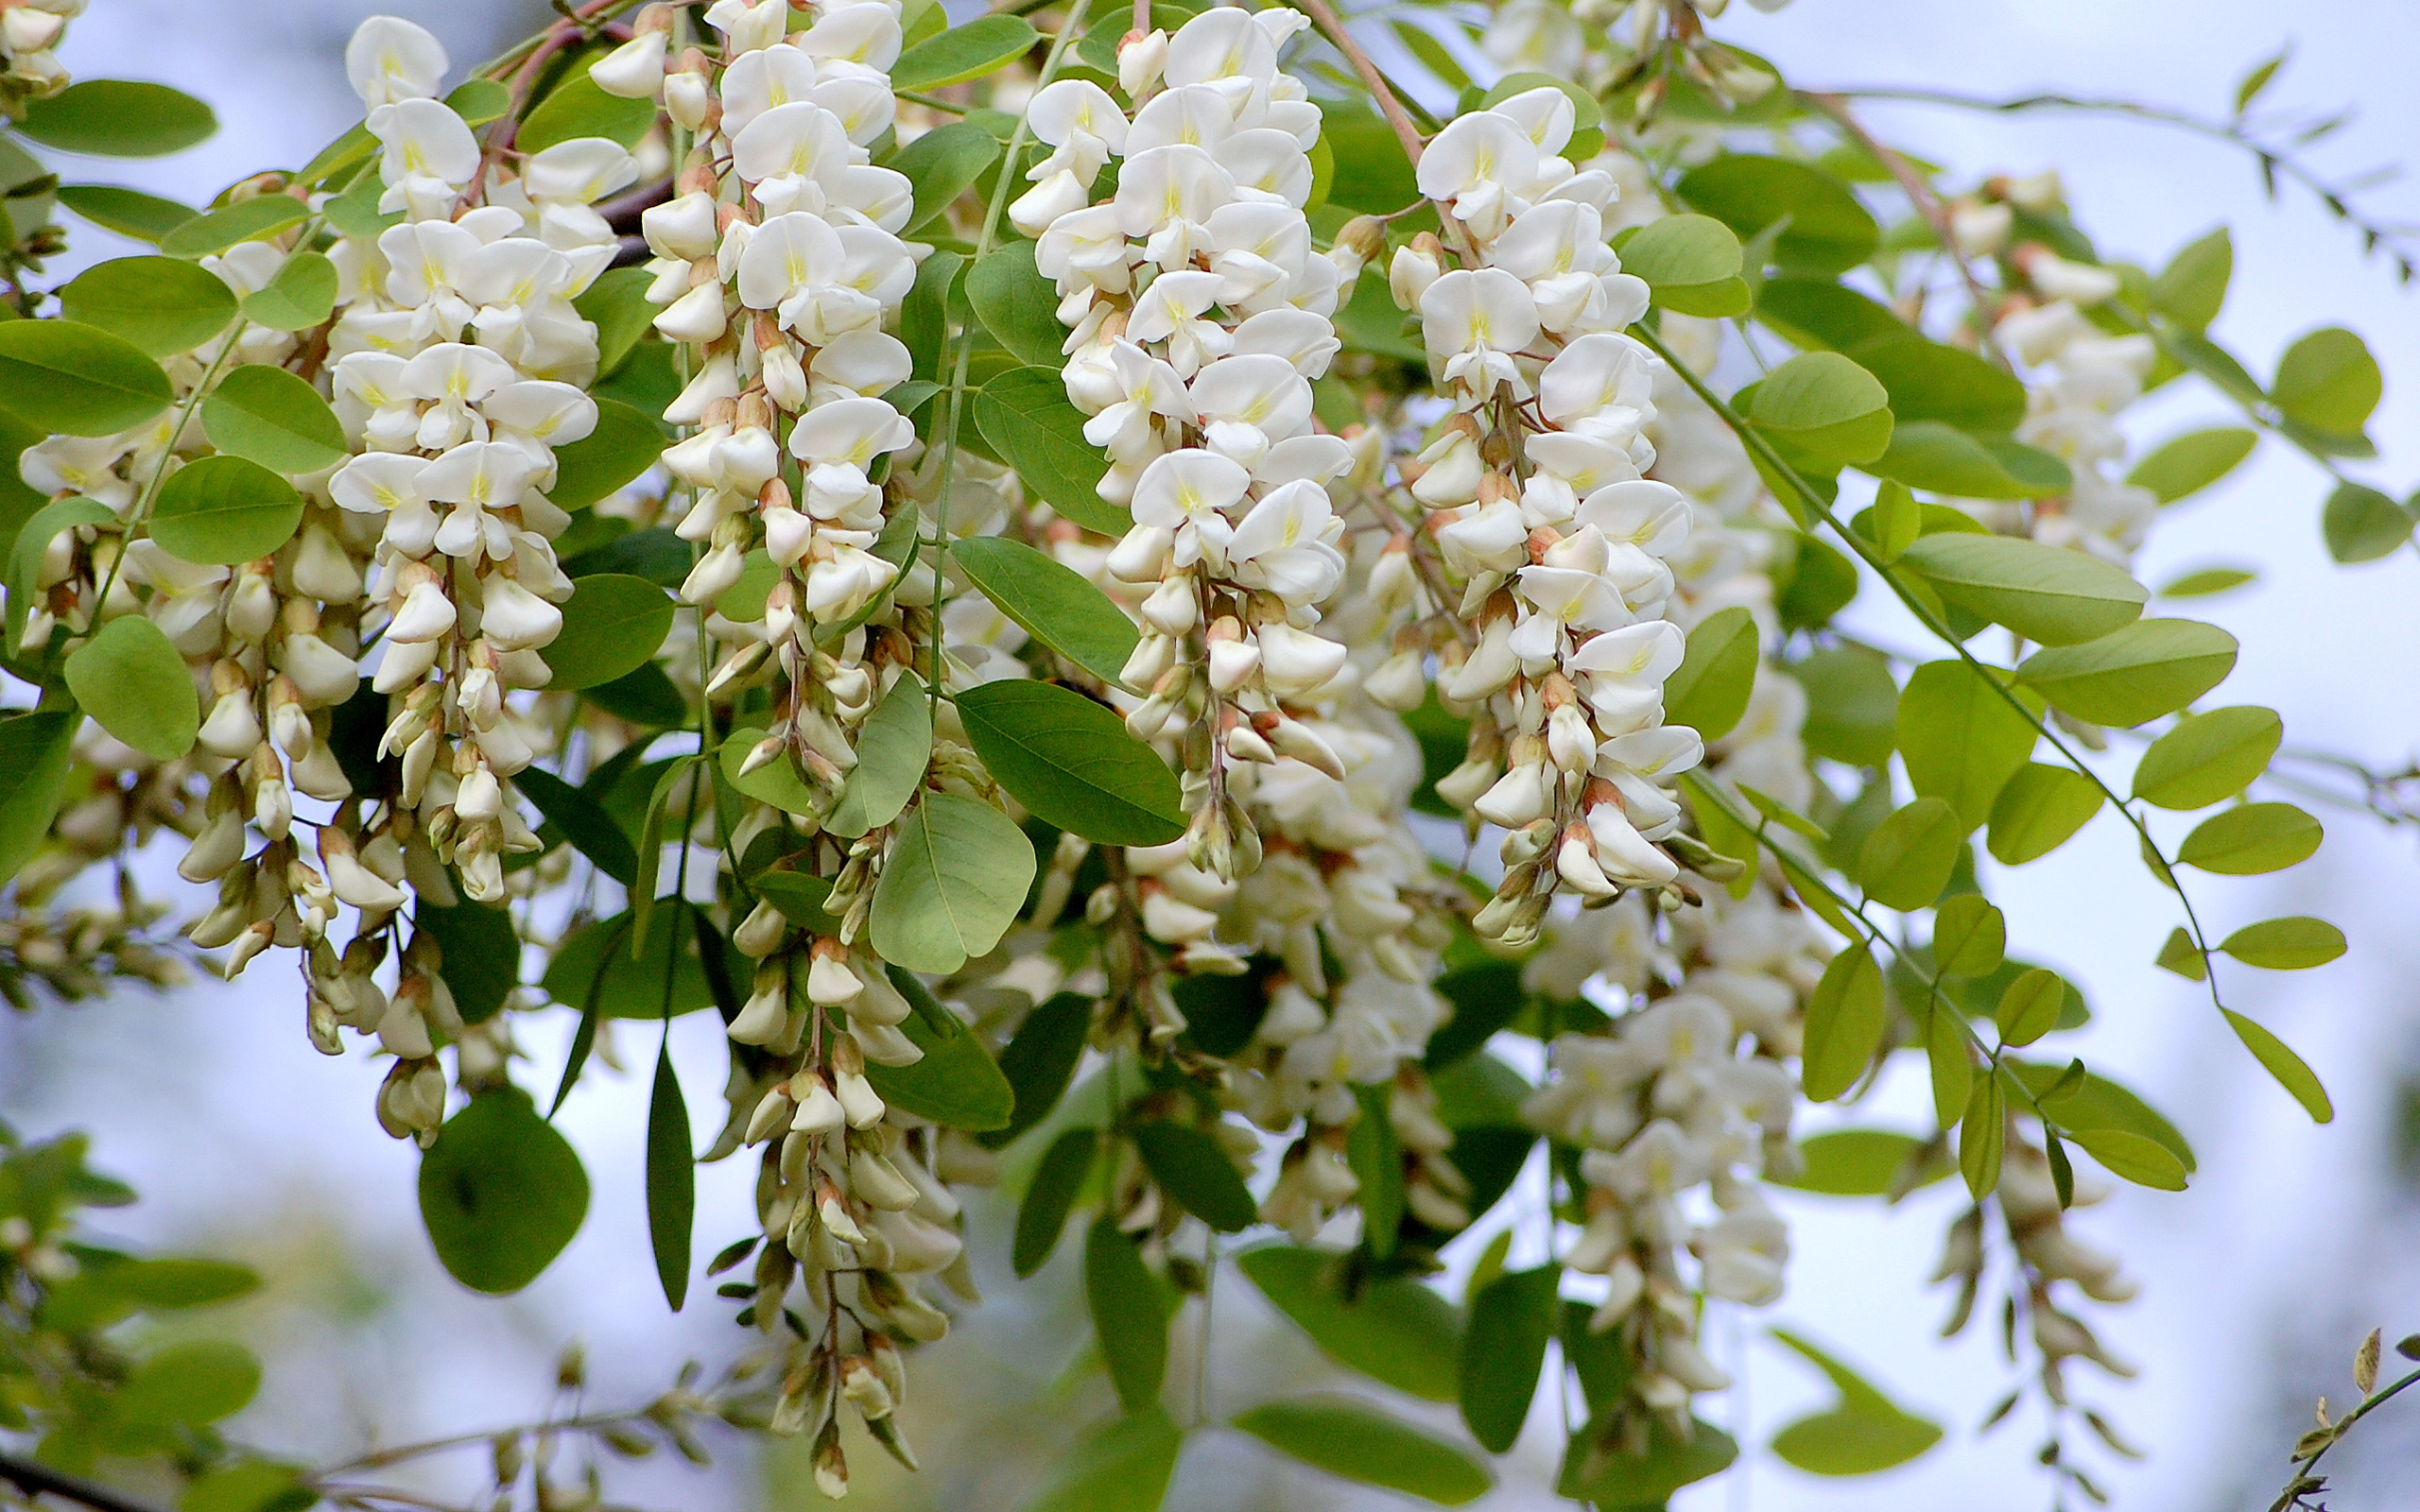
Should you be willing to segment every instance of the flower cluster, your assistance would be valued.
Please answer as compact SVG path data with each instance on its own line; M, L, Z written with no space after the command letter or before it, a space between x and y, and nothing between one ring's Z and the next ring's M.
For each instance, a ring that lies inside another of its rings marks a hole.
M1330 319L1345 267L1314 249L1304 213L1321 117L1297 80L1277 71L1278 44L1307 21L1295 11L1217 6L1178 30L1130 39L1119 58L1123 87L1138 106L1132 117L1098 84L1061 79L1035 95L1028 118L1052 153L1035 167L1036 185L1009 208L1011 221L1038 236L1037 265L1062 293L1059 316L1069 328L1065 388L1111 463L1098 487L1103 499L1130 507L1134 523L1105 561L1114 579L1149 588L1138 608L1144 633L1123 679L1149 696L1128 714L1128 728L1144 740L1188 729L1186 862L1218 886L1257 868L1259 839L1232 778L1236 765L1292 759L1341 779L1339 756L1287 707L1313 697L1343 668L1346 647L1315 632L1321 603L1338 588L1346 566L1327 486L1350 462L1343 441L1313 432L1311 384L1340 346ZM1113 156L1122 159L1115 196L1087 204L1091 181Z
M771 680L772 715L737 767L741 778L776 766L799 775L810 799L791 813L812 837L857 763L855 731L893 686L913 696L914 639L874 616L898 584L901 561L877 553L908 462L921 453L912 425L883 395L909 377L909 352L892 332L925 251L900 240L913 205L906 177L872 163L868 146L892 130L895 103L887 71L903 45L899 8L889 0L819 6L813 25L790 32L786 0L720 0L705 13L721 44L669 56L670 9L650 6L631 41L598 63L592 77L612 93L657 98L692 143L668 201L645 212L655 329L688 352L689 380L664 418L690 433L663 455L686 502L672 508L677 537L702 548L680 591L724 653L700 693L711 700ZM764 1145L755 1323L780 1329L786 1288L802 1278L815 1324L772 1423L777 1433L815 1433L818 1484L837 1496L848 1482L838 1434L842 1399L892 1452L912 1460L890 1415L906 1389L893 1337L936 1339L947 1321L919 1292L919 1279L958 1266L957 1202L934 1175L941 1131L887 1108L865 1067L912 1064L923 1053L899 1026L911 1010L879 961L859 942L883 843L878 834L805 850L805 869L829 877L837 932L803 931L767 902L735 929L733 941L758 963L750 998L727 1028L735 1044L735 1141ZM760 599L733 593L754 554L767 560L770 582ZM739 838L786 830L774 806L756 802Z
M1578 171L1558 153L1571 136L1575 108L1562 91L1545 86L1457 119L1428 146L1418 167L1421 189L1449 214L1469 266L1444 270L1434 237L1398 249L1389 273L1398 303L1420 314L1433 373L1457 411L1416 461L1411 494L1435 511L1429 524L1448 568L1465 583L1461 611L1476 623L1476 642L1438 686L1450 704L1482 709L1471 758L1440 792L1507 832L1504 882L1474 922L1483 936L1515 946L1532 940L1558 885L1591 900L1674 881L1679 868L1654 842L1677 831L1681 809L1658 784L1697 764L1702 747L1686 729L1662 727L1662 685L1683 657L1683 635L1667 615L1675 582L1667 559L1688 537L1689 508L1677 489L1643 476L1655 455L1643 432L1652 416L1653 356L1621 331L1646 311L1648 292L1606 246L1599 214L1616 190L1604 170Z

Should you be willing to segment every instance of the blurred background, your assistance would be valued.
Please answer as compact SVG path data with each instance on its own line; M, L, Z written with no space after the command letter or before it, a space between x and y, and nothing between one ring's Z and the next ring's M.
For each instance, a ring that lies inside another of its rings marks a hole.
M2129 1383L2077 1372L2074 1388L2146 1452L2140 1461L2090 1460L2120 1505L2148 1512L2231 1512L2268 1505L2317 1396L2354 1400L2349 1361L2362 1333L2420 1331L2420 945L2409 922L2420 878L2411 834L2326 810L2328 844L2290 879L2208 879L2196 893L2216 934L2278 913L2319 912L2346 929L2351 954L2317 972L2233 974L2230 999L2300 1047L2335 1096L2336 1123L2315 1129L2237 1046L2199 990L2150 964L2172 919L2107 813L2074 845L1994 885L2019 949L2087 985L2098 1016L2077 1050L2168 1111L2197 1147L2201 1175L2181 1195L2129 1189L2072 1221L2081 1237L2122 1254L2143 1295L2092 1320L2141 1374ZM311 1052L293 984L263 968L239 983L0 1018L0 1114L30 1136L90 1127L96 1163L138 1186L142 1206L105 1215L118 1238L250 1261L270 1283L229 1318L270 1361L263 1395L230 1428L260 1448L306 1460L534 1418L551 1397L556 1352L585 1345L593 1405L635 1404L664 1388L685 1359L718 1365L741 1346L725 1305L696 1289L683 1315L666 1314L647 1255L641 1170L648 1030L631 1033L562 1113L596 1189L580 1238L527 1293L503 1301L471 1297L443 1276L419 1229L413 1150L380 1134L371 1112L380 1064ZM2396 0L1800 0L1771 17L1736 7L1720 28L1809 88L1900 83L2005 95L2043 89L2125 95L2222 116L2243 71L2290 40L2295 54L2266 103L2360 114L2315 155L2344 177L2420 144L2420 101L2408 87L2420 9ZM1764 1336L1783 1324L1831 1347L1949 1435L1929 1455L1879 1478L1823 1482L1752 1449L1738 1472L1677 1499L1682 1512L2041 1508L2052 1490L2032 1462L2043 1426L2026 1411L1985 1436L1975 1424L2012 1384L1988 1321L1949 1345L1933 1337L1950 1298L1925 1282L1960 1201L1946 1183L1892 1209L1778 1193L1795 1229L1789 1295L1772 1311L1719 1316L1710 1336L1744 1383L1726 1402L1732 1428L1751 1447L1831 1395L1816 1373ZM2269 204L2246 156L2137 123L1874 105L1865 113L1885 140L1955 169L1952 183L2057 165L2079 220L2107 254L2152 265L2221 221L2235 229L2235 291L2213 333L2263 372L2294 336L2323 323L2360 329L2388 372L2387 399L2370 426L2382 455L2349 471L2401 497L2420 481L2420 301L2299 191ZM2321 549L2319 471L2273 440L2225 486L2167 513L2138 568L2147 583L2218 562L2258 567L2260 582L2196 610L2234 630L2245 647L2226 697L2280 709L2290 742L2400 768L2420 743L2420 553L2344 570ZM917 1362L904 1421L928 1469L911 1479L871 1452L853 1453L859 1501L886 1508L1009 1512L1112 1400L1086 1363L1072 1245L1030 1288L1007 1285L1009 1207L977 1200L970 1223L979 1271L997 1297ZM73 26L62 57L75 73L171 82L218 108L218 137L181 158L74 173L198 201L258 167L297 164L357 117L339 53L371 0L101 0ZM1351 1386L1229 1271L1217 1296L1208 1378L1215 1415L1316 1382ZM814 1503L802 1456L724 1439L712 1470L653 1461L608 1469L613 1501L697 1512ZM1391 1504L1211 1432L1190 1443L1167 1505L1176 1512ZM2406 1505L2420 1412L2391 1409L2329 1460L2342 1510ZM545 7L513 0L387 0L442 38L460 71L547 20ZM672 1046L700 1127L720 1109L721 1051L709 1014L675 1022ZM1544 1400L1489 1508L1541 1506L1561 1436ZM2139 445L2234 417L2221 399L2180 382L2127 414ZM737 1161L701 1169L699 1254L748 1231L747 1173ZM534 1079L550 1085L572 1029L567 1012L523 1022ZM1919 1125L1922 1074L1890 1080L1856 1122ZM428 1490L459 1503L482 1485L477 1454L424 1469ZM131 249L78 226L74 266ZM2412 219L2413 194L2393 186L2373 198L2385 219ZM1183 1343L1170 1373L1182 1405L1195 1373ZM1917 633L1877 615L1874 633L1911 645Z

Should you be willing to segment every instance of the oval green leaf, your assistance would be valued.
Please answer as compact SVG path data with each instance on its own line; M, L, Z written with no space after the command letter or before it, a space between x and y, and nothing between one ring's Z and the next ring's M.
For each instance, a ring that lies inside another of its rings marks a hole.
M1791 358L1757 384L1749 414L1755 424L1832 463L1868 463L1881 456L1889 445L1893 422L1886 390L1877 379L1853 360L1835 352L1816 352Z
M855 839L895 819L924 782L934 744L929 695L923 681L910 672L898 677L856 733L856 762L824 827L834 833Z
M2180 811L2204 808L2238 795L2264 771L2282 741L2282 721L2274 710L2246 705L2187 715L2152 744L2135 769L2132 796L2162 808Z
M201 404L204 431L219 452L246 458L282 474L309 474L333 467L348 455L343 428L327 402L305 381L283 369L264 364L247 364L231 369Z
M1121 672L1140 638L1132 622L1093 583L1040 550L1007 537L978 536L953 541L949 556L974 586L1014 623L1057 652L1111 686L1120 686Z
M556 452L557 478L547 496L558 507L569 511L582 509L610 496L655 464L666 441L660 426L644 412L616 399L596 399L597 417L595 428L583 439L564 445Z
M1041 35L1021 16L991 14L950 28L904 51L892 65L890 81L895 91L925 91L983 77L1001 69L1033 48Z
M1447 1402L1458 1398L1461 1322L1454 1307L1436 1293L1404 1275L1368 1281L1348 1301L1335 1269L1341 1257L1308 1248L1273 1245L1244 1250L1237 1258L1238 1266L1270 1301L1336 1361L1420 1400Z
M1036 268L1036 243L1020 240L984 255L966 274L965 291L969 303L991 334L1021 362L1048 368L1063 362L1063 348L1070 334L1056 318L1057 297L1053 286Z
M1099 1348L1121 1402L1130 1414L1156 1408L1166 1370L1167 1320L1158 1281L1145 1264L1134 1242L1119 1229L1114 1215L1104 1213L1095 1221L1088 1234L1084 1254L1085 1294Z
M57 189L58 201L92 224L134 240L158 245L168 232L196 217L197 212L188 205L133 189L115 185L66 184Z
M115 739L160 761L172 761L191 750L199 723L199 705L193 679L183 660L158 626L137 614L113 619L66 658L65 681L80 706Z
M1993 806L1987 842L1989 852L2004 865L2018 866L2047 854L2063 845L2100 811L2104 796L2100 786L2085 775L2068 767L2029 762L2010 779Z
M2085 644L2053 647L2036 653L2020 665L2018 678L2063 712L2090 722L2109 726L2133 726L2182 709L2218 685L2234 667L2238 648L2233 636L2212 625L2179 619L2142 620Z
M1076 1198L1090 1170L1100 1138L1097 1129L1086 1127L1067 1130L1050 1144L1040 1160L1016 1214L1011 1250L1012 1269L1019 1279L1028 1278L1040 1269L1056 1248Z
M2083 553L2013 538L1945 531L1917 539L1901 558L1923 575L1945 599L2046 646L2065 646L2094 640L2136 621L2149 593L2124 571Z
M1181 838L1184 826L1178 779L1155 752L1130 734L1115 712L1065 687L1020 679L1004 679L967 689L959 696L958 710L969 738L995 780L1031 812L1053 826L1104 844L1156 846Z
M1107 470L1107 456L1082 438L1085 417L1067 400L1061 371L1052 367L1031 366L1013 369L992 379L975 397L975 421L981 435L1018 473L1027 487L1062 514L1086 529L1121 537L1132 523L1125 510L1100 498L1097 486Z
M1461 1505L1489 1492L1495 1479L1485 1465L1470 1454L1392 1417L1342 1396L1315 1396L1262 1404L1235 1418L1234 1425L1291 1457L1349 1480L1406 1493L1443 1505Z
M2250 966L2270 970L2305 970L2325 965L2343 955L2346 948L2345 936L2335 925L2316 918L2294 916L2257 922L2235 931L2217 948Z
M118 335L68 319L0 321L0 407L45 431L100 438L131 428L163 412L174 397L165 373L142 350Z
M311 212L303 202L288 195L273 194L237 201L205 213L182 224L164 236L160 244L163 253L190 259L219 252L244 242L274 235L307 219Z
M2256 802L2226 809L2209 817L2189 833L2175 854L2177 862L2221 875L2250 875L2274 871L2299 863L2316 851L2325 834L2319 820L2293 805L2281 802Z
M1903 912L1931 904L1946 885L1962 850L1965 832L1954 808L1939 797L1921 798L1886 816L1866 838L1860 853L1858 875L1870 899Z
M334 263L321 253L308 249L294 251L266 286L242 300L243 314L251 322L278 331L294 332L315 327L328 318L339 291L339 278Z
M1834 956L1825 968L1806 1008L1802 1081L1810 1101L1831 1101L1847 1091L1863 1074L1880 1042L1886 1021L1882 975L1869 953L1859 948L1848 948Z
M2252 454L2259 440L2256 432L2238 427L2218 427L2187 433L2165 442L2136 463L2125 478L2128 484L2149 490L2162 505L2177 502L2221 480Z
M117 79L89 79L72 84L55 95L28 100L17 128L29 139L59 150L90 155L127 158L157 157L178 152L210 138L217 125L209 105L166 85Z
M872 945L885 960L912 971L946 974L994 949L1023 904L1037 868L1031 845L1022 831L996 809L959 793L929 792L900 822L872 905L869 933Z
M555 640L539 652L554 674L549 688L581 690L616 680L649 662L671 628L675 606L664 590L645 579L622 574L599 574L574 579L572 597L562 605L562 627Z
M194 563L233 566L269 556L292 538L303 513L301 496L289 482L269 470L237 455L216 455L199 458L178 470L163 486L149 528L152 539L174 557Z
M160 255L113 259L89 267L58 292L66 318L122 337L154 358L194 350L223 331L237 309L236 296L222 280L194 264Z
M1705 741L1715 741L1731 731L1744 713L1755 682L1761 642L1751 610L1736 605L1711 614L1688 631L1685 660L1665 683L1666 723L1694 728Z
M497 1296L518 1291L541 1274L579 1231L588 1206L590 1185L577 1155L562 1136L539 1116L527 1093L506 1088L480 1093L444 1124L422 1161L418 1185L423 1220L441 1262L457 1280L475 1291Z
M1146 1165L1167 1194L1219 1233L1235 1233L1251 1227L1257 1217L1257 1206L1221 1140L1203 1129L1165 1122L1151 1122L1135 1125L1129 1131Z

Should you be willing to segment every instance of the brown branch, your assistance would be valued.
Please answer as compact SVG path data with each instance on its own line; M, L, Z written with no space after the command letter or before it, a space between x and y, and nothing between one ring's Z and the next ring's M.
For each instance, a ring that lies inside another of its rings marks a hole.
M28 1499L47 1494L101 1512L157 1512L151 1505L127 1497L95 1483L51 1469L33 1460L0 1452L0 1479L17 1486Z
M1906 195L1915 210L1932 231L1943 250L1956 266L1977 314L1985 349L2005 363L1989 337L1989 327L1996 298L1976 276L1966 257L1959 249L1948 213L1926 180L1903 155L1876 139L1855 116L1846 100L1841 95L1801 91L1797 97L1833 121L1843 132L1877 161Z
M1351 36L1338 13L1323 0L1296 0L1302 9L1310 14L1323 34L1347 59L1395 133L1416 172L1426 144L1404 106L1369 56ZM1453 216L1448 206L1438 203L1441 223L1453 235L1470 266L1478 266L1477 249L1461 223Z

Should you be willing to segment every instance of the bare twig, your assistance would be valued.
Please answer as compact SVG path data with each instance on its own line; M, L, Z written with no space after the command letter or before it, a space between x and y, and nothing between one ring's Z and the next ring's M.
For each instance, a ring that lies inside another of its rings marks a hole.
M12 1484L29 1499L47 1495L102 1512L158 1512L155 1508L93 1482L51 1469L36 1461L0 1452L0 1480Z

